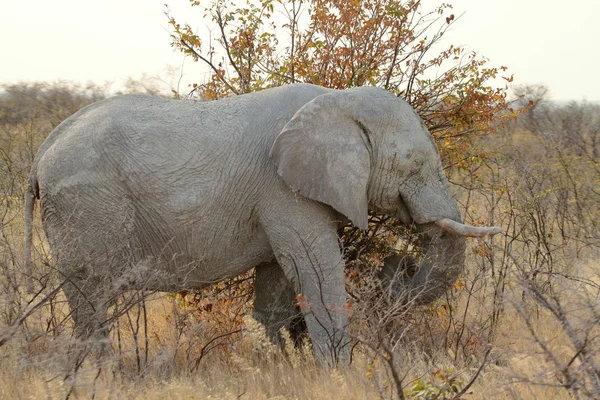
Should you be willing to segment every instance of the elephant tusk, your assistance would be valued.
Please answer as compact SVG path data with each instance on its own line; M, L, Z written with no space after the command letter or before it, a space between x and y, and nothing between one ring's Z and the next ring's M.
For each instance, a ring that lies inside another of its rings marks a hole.
M502 232L502 229L499 227L477 227L463 224L455 221L448 218L442 218L434 222L435 224L445 231L459 235L469 237L482 237L491 236Z

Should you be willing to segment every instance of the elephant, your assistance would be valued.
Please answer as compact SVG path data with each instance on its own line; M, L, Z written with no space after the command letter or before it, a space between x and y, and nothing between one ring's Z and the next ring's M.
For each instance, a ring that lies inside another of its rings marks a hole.
M133 289L173 292L198 289L256 268L256 316L274 333L294 312L298 294L306 303L302 313L318 360L347 359L347 312L343 262L337 230L349 221L359 228L367 229L369 210L387 214L407 224L415 224L425 236L424 255L417 272L402 284L421 303L438 298L455 280L464 265L465 237L496 234L501 228L464 226L443 169L439 152L423 121L409 104L384 89L366 86L339 91L309 84L292 84L214 101L195 102L140 95L126 95L106 99L83 108L60 124L41 146L33 162L25 196L25 264L29 275L33 212L38 199L42 223L58 270L64 280L64 288L78 336L84 337L105 329L107 308L122 292Z

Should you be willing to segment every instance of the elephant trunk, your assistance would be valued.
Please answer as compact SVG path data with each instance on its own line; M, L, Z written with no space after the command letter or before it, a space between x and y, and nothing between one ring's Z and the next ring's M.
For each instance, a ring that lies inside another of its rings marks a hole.
M418 227L422 234L423 257L418 271L406 281L404 289L411 300L419 304L427 304L443 296L448 288L455 283L463 269L465 260L466 238L460 235L449 233L434 224L428 224Z
M501 231L499 227L473 227L445 218L430 223L418 225L418 229L421 235L423 257L420 263L407 256L392 255L384 260L384 266L380 276L383 282L388 288L388 294L394 298L418 304L427 304L442 297L451 286L455 283L463 269L465 261L466 237L482 237L495 234Z

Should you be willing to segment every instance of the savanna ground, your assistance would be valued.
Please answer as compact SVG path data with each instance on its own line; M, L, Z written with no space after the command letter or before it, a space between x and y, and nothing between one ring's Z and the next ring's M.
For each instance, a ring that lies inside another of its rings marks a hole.
M0 103L1 207L0 270L0 398L178 398L321 399L406 398L427 399L470 398L527 399L598 398L600 394L600 249L600 167L598 160L600 129L600 107L584 103L557 105L538 98L532 111L491 136L478 138L473 144L480 156L466 168L448 171L466 223L502 225L503 233L485 241L469 240L465 272L444 299L427 306L401 304L383 295L375 296L380 258L356 259L348 266L348 285L352 302L350 331L355 345L351 365L328 370L315 364L307 338L294 342L285 331L283 347L271 345L261 326L252 319L252 274L230 282L223 282L203 292L174 294L134 292L122 297L107 321L111 328L110 343L102 355L73 338L72 322L37 216L34 255L34 294L28 294L23 261L22 192L35 151L53 126L85 104L105 96L102 89L92 86L85 88L68 85L21 84L8 87ZM399 237L392 235L393 223L378 232L402 254L412 252L410 232L398 228ZM346 248L347 253L356 253L359 246L368 246L374 228ZM540 93L530 88L525 95Z

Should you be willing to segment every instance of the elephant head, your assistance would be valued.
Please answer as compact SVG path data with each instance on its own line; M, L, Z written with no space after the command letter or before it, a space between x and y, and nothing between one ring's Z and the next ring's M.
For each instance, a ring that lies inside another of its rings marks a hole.
M278 173L289 186L303 196L327 204L348 218L358 227L367 229L369 209L396 217L407 224L415 224L423 234L423 259L416 273L402 283L419 303L429 302L441 296L456 279L464 264L465 236L483 236L500 232L500 228L482 228L463 225L457 205L445 176L437 147L423 122L409 104L384 90L372 87L363 87L344 91L333 91L317 97L303 106L286 125L275 141L271 151Z

